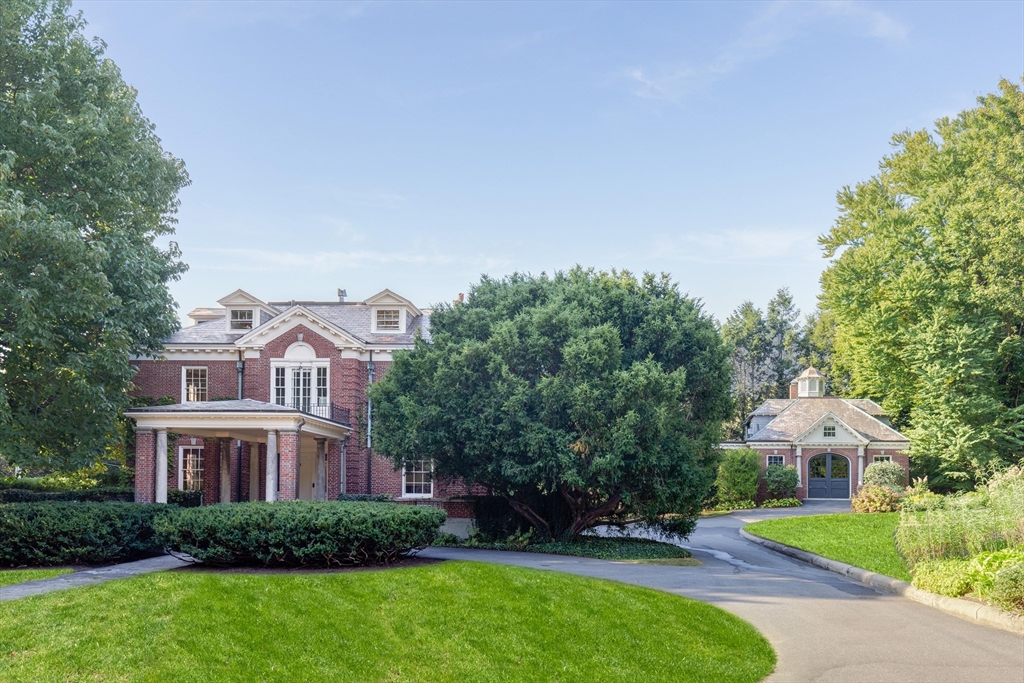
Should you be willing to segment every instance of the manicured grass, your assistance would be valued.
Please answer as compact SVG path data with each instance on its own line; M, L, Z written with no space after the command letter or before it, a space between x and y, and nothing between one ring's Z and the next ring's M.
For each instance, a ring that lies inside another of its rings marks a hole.
M256 574L171 571L0 604L0 681L52 681L412 681L758 681L772 671L776 657L768 643L748 623L707 604L648 589L552 572L466 562L454 562L399 569L307 574Z
M601 537L581 536L574 540L543 543L517 544L504 542L483 542L472 539L467 542L452 542L449 547L458 547L567 555L609 560L627 560L681 558L689 558L691 553L677 545L641 538L621 537Z
M42 579L51 578L60 575L70 573L72 569L60 568L55 569L29 569L7 570L0 570L0 586L5 586Z
M899 513L875 513L871 514L839 514L792 517L762 521L749 524L744 527L749 533L885 575L907 581L912 579L903 560L896 551L894 533L900 518Z

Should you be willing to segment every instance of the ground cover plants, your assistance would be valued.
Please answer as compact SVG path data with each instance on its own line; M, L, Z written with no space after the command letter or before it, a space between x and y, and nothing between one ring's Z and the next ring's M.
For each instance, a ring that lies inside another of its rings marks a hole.
M893 535L900 520L899 512L867 515L836 514L803 516L760 521L744 526L747 531L758 536L892 577L910 581L911 577L906 564L897 552L893 540Z
M692 555L686 550L676 545L643 538L580 536L570 540L546 542L532 542L531 534L520 534L498 541L492 541L476 536L464 540L450 535L442 535L434 544L447 547L461 547L483 549L555 554L577 556L608 560L642 560L688 558Z
M49 681L84 680L153 681L434 681L708 681L742 683L758 681L772 671L776 659L768 642L749 624L711 605L648 589L558 573L475 563L450 562L378 571L255 574L190 571L167 572L0 604L0 680Z

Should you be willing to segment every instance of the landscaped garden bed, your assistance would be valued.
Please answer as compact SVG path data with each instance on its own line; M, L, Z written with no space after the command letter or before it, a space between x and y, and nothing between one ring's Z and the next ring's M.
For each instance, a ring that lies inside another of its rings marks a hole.
M473 537L464 541L450 535L443 535L433 544L448 547L461 547L494 550L530 552L577 556L608 560L657 560L691 558L691 554L687 550L675 545L643 538L580 536L572 540L540 542L532 542L529 536L514 537L501 541L490 541Z
M79 680L306 681L689 681L754 682L771 672L776 658L770 646L751 625L711 605L644 588L557 573L474 563L445 563L394 570L295 574L254 574L180 571L163 573L0 604L0 680L51 681Z

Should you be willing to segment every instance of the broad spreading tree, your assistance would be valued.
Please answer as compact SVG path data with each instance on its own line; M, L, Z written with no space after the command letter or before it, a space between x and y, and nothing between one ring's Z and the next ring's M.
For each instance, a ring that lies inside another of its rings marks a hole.
M697 302L680 293L667 276L646 275L640 282L627 272L604 273L578 268L551 277L516 274L501 280L483 279L473 287L467 302L441 306L431 314L431 342L420 340L412 351L396 353L390 371L372 388L379 450L402 462L430 458L439 477L454 477L485 486L493 495L502 497L544 537L573 536L604 520L641 520L687 534L713 481L721 424L731 413L729 357L714 323Z
M161 248L155 241L173 233L178 190L189 182L181 161L166 153L116 66L103 56L104 43L84 37L85 22L65 0L3 0L0 4L0 453L11 464L72 468L92 463L117 439L117 412L126 405L131 376L128 356L156 351L177 325L175 307L166 285L186 270L174 241Z
M996 469L1019 460L1024 449L1024 139L1024 96L1018 84L1002 81L999 92L979 98L978 107L936 122L934 131L903 132L893 137L894 153L882 160L878 175L838 193L840 215L831 231L820 239L826 256L835 259L823 275L820 305L830 327L834 368L848 381L848 394L879 399L911 438L914 463L944 488L968 487Z

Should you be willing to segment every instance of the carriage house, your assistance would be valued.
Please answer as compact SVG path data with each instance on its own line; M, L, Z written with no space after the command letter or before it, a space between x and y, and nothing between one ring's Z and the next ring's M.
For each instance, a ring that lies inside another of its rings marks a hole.
M723 448L750 448L763 454L763 466L776 464L796 466L798 477L797 498L851 498L862 484L865 466L874 462L891 461L901 464L909 478L909 440L892 427L888 417L876 402L866 399L844 399L825 395L825 377L813 368L809 368L791 382L789 399L769 399L749 415L744 425L744 441L723 444Z
M394 352L412 348L417 337L429 338L429 312L387 289L361 302L346 302L342 291L337 301L265 302L239 289L220 300L218 308L198 309L189 314L192 323L167 339L160 357L135 359L137 395L146 405L126 413L136 421L136 501L167 502L169 489L201 491L203 503L267 500L336 500L339 494L387 494L399 502L443 507L452 518L471 518L473 508L465 485L433 480L430 460L407 462L400 470L373 449L373 409L366 388L387 370Z

